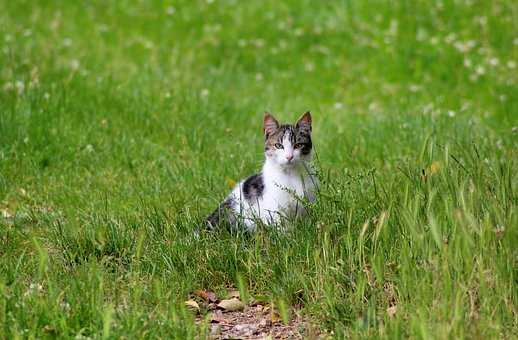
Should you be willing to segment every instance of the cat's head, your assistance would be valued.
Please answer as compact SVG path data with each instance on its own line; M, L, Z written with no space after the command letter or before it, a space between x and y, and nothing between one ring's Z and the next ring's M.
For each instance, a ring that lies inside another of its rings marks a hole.
M295 124L280 124L270 113L266 112L264 116L265 154L267 159L274 162L279 165L286 167L293 166L301 162L310 160L312 148L311 133L312 128L311 125L312 121L310 112L304 113Z

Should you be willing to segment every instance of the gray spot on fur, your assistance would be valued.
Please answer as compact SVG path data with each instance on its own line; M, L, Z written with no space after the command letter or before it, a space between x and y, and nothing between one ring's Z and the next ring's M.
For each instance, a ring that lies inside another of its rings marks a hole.
M255 201L262 196L264 189L264 183L263 178L261 173L250 176L245 181L242 188L243 194L245 199L249 201Z

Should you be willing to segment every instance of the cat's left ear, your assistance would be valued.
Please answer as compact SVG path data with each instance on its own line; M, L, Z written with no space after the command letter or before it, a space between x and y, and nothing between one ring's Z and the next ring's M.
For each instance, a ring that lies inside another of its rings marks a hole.
M311 132L312 128L311 124L312 122L311 113L308 111L307 111L299 118L296 124L296 126L298 129L305 130L309 133Z

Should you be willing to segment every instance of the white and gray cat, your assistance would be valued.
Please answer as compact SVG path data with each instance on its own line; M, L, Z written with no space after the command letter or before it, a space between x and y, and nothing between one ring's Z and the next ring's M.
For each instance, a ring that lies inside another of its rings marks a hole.
M231 226L244 225L248 231L254 231L258 222L267 225L277 225L285 219L291 219L305 214L304 199L314 203L317 187L317 179L309 163L311 159L312 149L311 133L312 129L312 121L310 112L305 112L294 125L288 124L281 125L269 112L264 114L265 161L261 172L253 175L238 183L234 189L213 213L206 220L208 226L213 227L222 223L230 224Z

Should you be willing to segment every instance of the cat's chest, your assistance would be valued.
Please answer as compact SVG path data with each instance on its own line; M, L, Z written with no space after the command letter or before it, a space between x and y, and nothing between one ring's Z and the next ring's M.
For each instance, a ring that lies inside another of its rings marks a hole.
M307 196L308 192L311 192L313 187L308 177L292 176L273 176L266 180L265 194L264 198L272 204L282 207L289 207L294 204L299 200Z

